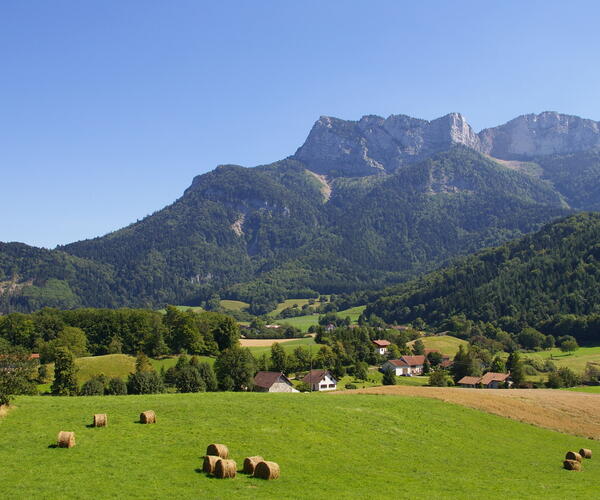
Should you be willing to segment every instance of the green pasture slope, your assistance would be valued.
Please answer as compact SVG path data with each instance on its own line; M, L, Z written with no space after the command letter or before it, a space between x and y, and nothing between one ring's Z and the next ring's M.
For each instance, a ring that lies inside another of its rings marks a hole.
M0 453L3 499L41 498L173 498L184 499L212 498L284 499L431 498L472 498L493 499L536 498L555 499L596 497L600 487L600 460L585 461L582 472L567 472L560 467L566 450L595 446L593 442L431 399L364 395L224 393L162 395L97 397L18 397L15 408L0 420ZM239 474L235 479L216 480L199 472L207 443L225 443L240 467L245 456L258 454L281 465L281 479L269 482ZM59 430L75 431L78 445L72 449L52 448ZM87 428L94 413L105 412L110 416L108 428ZM157 411L157 425L137 424L139 412L149 409Z
M588 362L596 363L600 364L600 346L593 347L581 347L571 353L564 353L558 347L550 350L531 353L524 353L523 356L526 357L544 359L551 359L557 367L568 367L579 373L583 372Z

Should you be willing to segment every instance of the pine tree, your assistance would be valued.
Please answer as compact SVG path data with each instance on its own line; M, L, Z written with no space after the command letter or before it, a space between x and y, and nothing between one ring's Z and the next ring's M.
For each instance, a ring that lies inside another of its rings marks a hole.
M383 377L382 381L383 385L396 385L396 375L394 370L393 369L389 369L384 371Z
M53 394L61 396L72 396L77 394L78 388L76 376L77 368L76 368L73 354L67 348L59 347L56 351L54 374L54 380L52 384L51 390Z
M135 366L136 368L136 372L138 373L146 371L152 371L154 370L150 361L148 357L142 352L139 352L136 358L136 362Z
M278 343L274 343L271 347L271 366L273 370L285 373L287 366L287 356L282 346Z
M510 353L506 364L506 368L510 373L514 386L518 387L522 383L524 379L524 372L523 363L518 352L515 351Z

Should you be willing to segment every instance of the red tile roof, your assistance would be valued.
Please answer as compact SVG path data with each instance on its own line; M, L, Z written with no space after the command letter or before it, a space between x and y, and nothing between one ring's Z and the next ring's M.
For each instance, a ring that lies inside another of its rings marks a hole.
M443 368L447 368L453 365L453 360L444 358L440 365Z
M476 385L480 383L480 377L468 376L466 376L462 378L458 381L459 386L460 385Z
M372 340L373 343L379 347L386 347L392 344L391 343L391 342L387 340L377 339L379 340Z
M511 374L507 373L502 373L488 372L481 377L481 383L484 385L488 385L494 381L499 382L503 382L507 380Z
M259 387L266 388L270 388L274 384L279 381L282 377L284 381L290 385L292 385L288 378L281 372L273 372L261 371L256 374L254 380L254 384Z
M395 366L400 367L405 367L409 365L404 361L401 359L396 359L394 360L389 360L388 362Z
M404 360L407 365L412 367L413 366L425 365L425 355L415 355L413 356L402 356L401 359Z
M331 378L335 380L335 379L328 370L316 369L311 371L301 380L308 384L317 384L321 382L325 377L328 373Z

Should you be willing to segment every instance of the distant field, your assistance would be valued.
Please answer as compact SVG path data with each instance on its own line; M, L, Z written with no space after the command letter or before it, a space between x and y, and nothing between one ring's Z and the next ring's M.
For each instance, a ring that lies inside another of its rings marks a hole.
M302 331L306 332L310 326L318 325L319 314L310 314L312 315L307 315L284 319L275 321L276 323L281 324L287 323L298 328ZM353 323L356 323L359 317L366 307L367 306L359 306L340 311L335 314L342 318L350 317Z
M311 347L314 355L316 353L319 347L315 342L313 337L306 337L308 338L294 339L289 341L281 344L285 352L291 353L296 347L300 346ZM248 348L256 358L260 357L264 352L270 355L271 349L271 345L277 341L273 340L270 344L266 345L258 346L252 346L248 347Z
M339 317L344 318L348 317L349 316L353 323L357 322L359 317L366 308L366 306L358 306L356 307L355 307L340 311L336 313Z
M595 394L599 394L600 396L600 386L582 386L578 387L575 387L566 389L566 390L578 392L590 393Z
M486 499L541 498L547 499L594 498L600 490L600 460L585 461L582 473L573 473L560 469L565 451L594 446L593 442L434 399L343 394L202 393L99 397L17 397L16 406L0 422L0 462L11 465L2 468L3 498L93 498L262 499L346 499L403 497ZM280 464L281 478L267 482L240 474L234 479L214 480L199 471L207 443L225 443L239 468L245 456L259 454ZM73 449L52 448L59 430L75 431L77 444ZM110 418L108 428L87 428L94 413L106 412ZM139 412L152 408L157 413L157 425L138 425ZM399 450L409 450L409 457L399 457ZM556 391L566 395L585 396L580 394Z
M534 353L524 353L523 356L526 357L544 359L552 359L558 368L565 366L570 368L579 373L582 373L585 369L587 363L590 362L600 363L600 347L581 347L572 353L565 353L556 348L546 351L542 351Z
M272 316L278 315L285 308L291 307L296 303L300 309L304 305L309 303L309 299L288 299L283 302L278 304L276 308L267 315ZM318 301L315 302L318 304Z
M467 348L468 344L467 341L450 336L432 336L428 337L423 337L420 339L424 344L426 349L436 349L443 353L453 357L458 351L461 345ZM412 346L415 341L407 343Z
M247 302L232 300L221 300L220 303L221 307L225 309L236 311L241 311L249 307L249 305Z
M177 305L173 307L176 307L178 310L183 311L191 310L194 312L199 313L204 312L204 308L197 306L191 306ZM166 313L166 309L161 309L157 311L161 313Z

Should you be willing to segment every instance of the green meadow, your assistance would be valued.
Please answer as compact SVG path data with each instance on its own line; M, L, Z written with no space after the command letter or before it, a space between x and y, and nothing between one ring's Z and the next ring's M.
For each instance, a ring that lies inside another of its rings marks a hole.
M559 368L564 366L572 369L578 373L582 373L585 369L587 363L590 362L600 364L600 346L594 347L580 347L575 351L571 353L564 353L559 348L531 353L525 353L524 357L544 359L551 359L555 364Z
M423 337L420 339L423 343L426 349L438 349L441 353L446 354L452 357L457 353L461 345L466 348L468 347L468 342L464 340L454 337L445 335L443 336L437 336ZM413 346L414 341L408 343L409 345Z
M594 448L593 442L432 399L348 394L200 393L101 397L18 397L11 412L0 420L0 453L3 499L42 498L173 498L184 499L211 498L287 499L432 498L506 499L519 498L594 498L600 488L600 460L585 461L582 472L569 472L561 468L565 451L586 446ZM235 479L217 480L199 472L207 444L215 442L226 444L240 467L245 456L258 454L281 465L281 478L268 482L239 474ZM75 431L77 444L72 450L53 447L59 430ZM138 421L139 412L150 409L157 413L156 425L140 425ZM94 412L110 416L107 428L88 428Z

